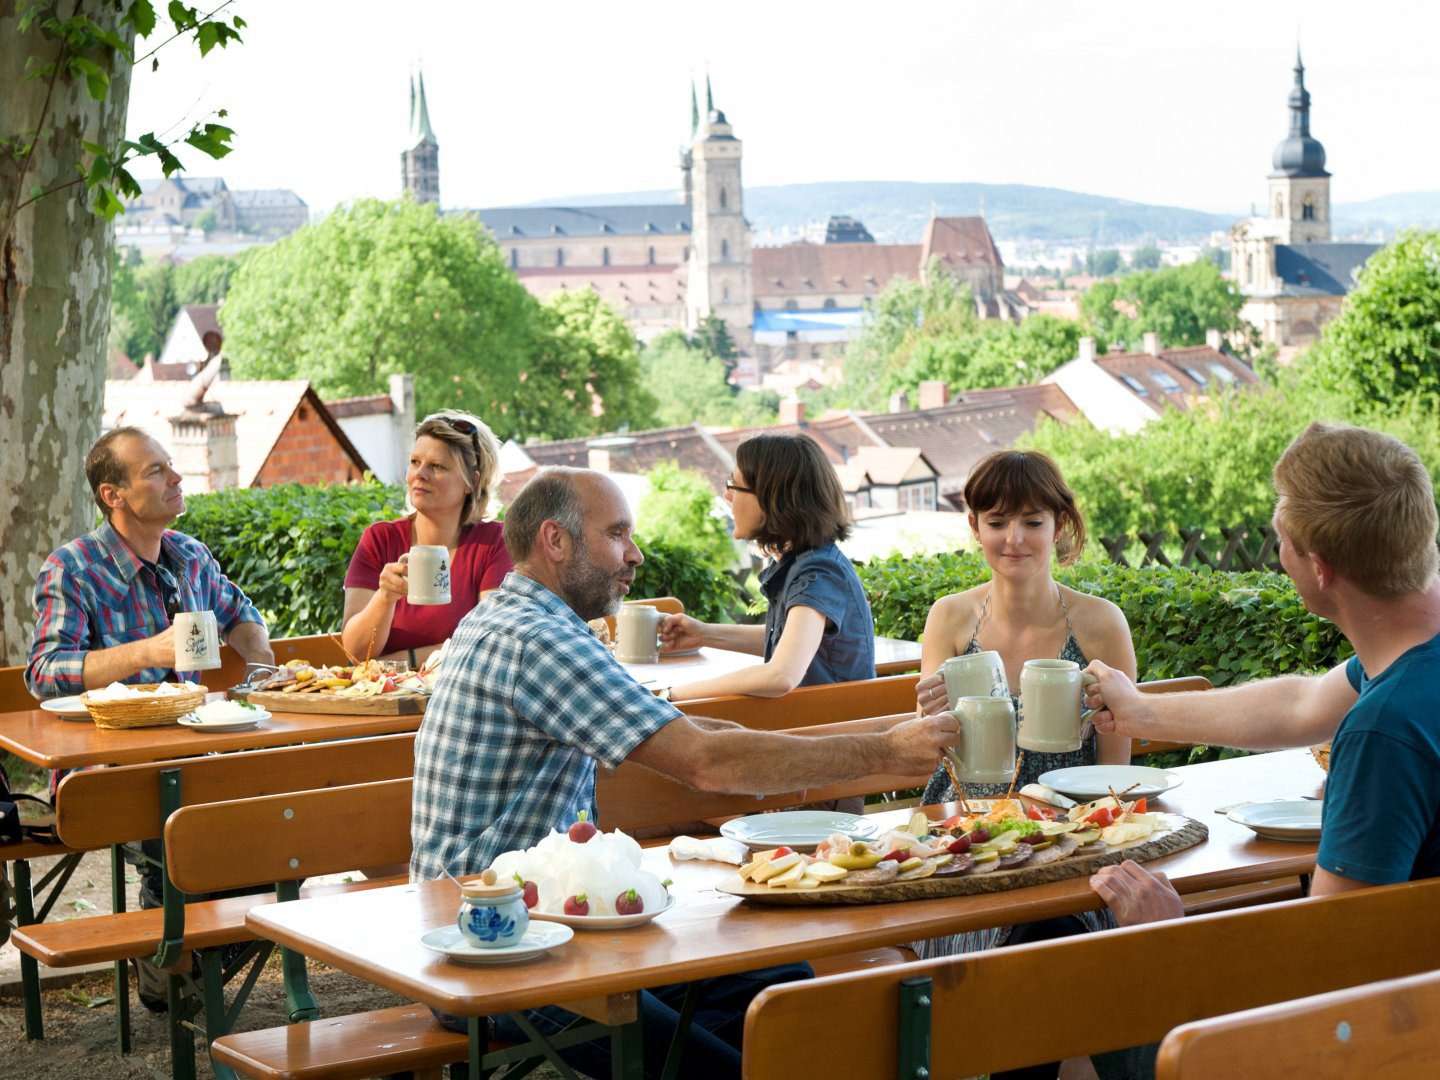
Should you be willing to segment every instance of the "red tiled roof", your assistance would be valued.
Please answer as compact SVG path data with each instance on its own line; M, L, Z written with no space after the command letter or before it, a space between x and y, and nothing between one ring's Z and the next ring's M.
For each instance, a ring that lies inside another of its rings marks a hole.
M772 247L755 247L752 252L752 283L755 296L823 295L829 293L869 293L881 291L893 278L917 278L921 267L921 249L919 245L884 245L868 243L836 244L813 244L804 242Z
M356 416L389 414L394 411L394 400L387 394L372 395L344 398L324 401L324 405L330 414L337 419Z
M965 265L984 264L1003 268L1003 262L983 217L966 217L934 217L928 223L922 242L921 265L928 265L931 259L935 258L948 265Z
M721 493L733 467L733 458L715 438L696 424L628 434L633 441L630 447L622 451L611 448L612 471L642 473L663 462L669 462L704 474L717 494ZM590 437L526 445L522 449L539 466L588 467Z
M1122 382L1125 377L1136 380L1147 392L1139 397L1157 413L1166 403L1185 410L1194 396L1207 394L1224 378L1213 373L1215 365L1229 372L1236 386L1256 385L1259 380L1248 366L1236 358L1207 346L1194 346L1174 349L1162 349L1159 357L1146 352L1110 354L1095 357L1097 366Z

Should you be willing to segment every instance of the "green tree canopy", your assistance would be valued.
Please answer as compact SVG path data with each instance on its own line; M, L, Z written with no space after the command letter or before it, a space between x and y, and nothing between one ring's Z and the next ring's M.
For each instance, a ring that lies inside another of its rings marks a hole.
M1049 315L1035 315L1019 324L979 318L970 289L938 264L931 264L924 281L895 280L868 304L869 319L846 353L844 385L825 397L856 408L883 409L888 395L898 390L913 392L922 381L937 379L962 390L1020 385L1037 381L1076 355L1081 326Z
M1357 286L1349 293L1341 314L1324 328L1321 340L1309 355L1308 374L1317 384L1358 401L1374 401L1400 406L1410 402L1432 411L1440 406L1440 232L1410 231L1371 257L1361 272Z
M1167 348L1204 344L1207 330L1213 328L1234 336L1253 339L1251 328L1238 316L1245 299L1233 282L1226 281L1212 262L1203 261L1177 267L1138 272L1095 283L1081 298L1081 313L1099 340L1112 344L1136 344L1144 332L1156 332Z
M716 514L715 494L706 479L697 472L680 468L675 462L664 462L647 472L650 488L637 511L636 534L648 540L657 540L669 546L694 552L696 558L712 570L726 570L737 561L734 544L724 520Z
M1158 269L1161 264L1162 253L1158 247L1152 244L1148 244L1137 248L1132 252L1130 262L1131 267L1136 270L1151 269Z
M771 391L737 390L728 382L725 362L679 331L669 331L658 336L647 345L640 357L644 383L657 399L656 413L660 426L670 427L696 423L720 426L761 426L775 422L780 398Z
M233 282L222 312L228 350L238 378L308 378L328 396L372 394L391 373L414 373L420 413L457 406L482 416L501 437L549 438L597 432L619 423L645 414L626 366L632 356L587 300L543 309L519 283L481 222L465 215L440 216L434 206L363 199L251 255Z
M1097 277L1107 277L1116 273L1122 268L1123 261L1119 252L1114 249L1103 249L1103 250L1087 252L1085 260L1085 273Z

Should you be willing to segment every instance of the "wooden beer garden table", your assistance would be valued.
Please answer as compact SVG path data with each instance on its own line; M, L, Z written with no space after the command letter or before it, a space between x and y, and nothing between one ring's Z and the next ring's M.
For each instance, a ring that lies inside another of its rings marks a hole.
M97 728L88 718L71 720L38 709L0 714L0 748L38 766L53 769L70 769L100 765L141 764L220 751L246 750L415 731L420 727L422 715L368 716L276 712L252 729L233 732L207 732L177 725L170 725L119 730ZM206 700L216 700L222 695L212 694Z
M641 1035L636 1017L636 994L643 989L948 934L1073 914L1103 906L1083 877L999 893L859 906L771 907L747 904L714 888L735 873L734 867L708 862L672 862L665 847L646 849L643 865L663 878L672 878L676 905L647 925L625 931L577 931L574 939L534 962L473 968L448 962L420 945L420 934L454 922L459 903L457 886L445 880L259 906L249 912L246 924L253 933L421 1003L470 1019L471 1075L477 1075L485 1048L480 1017L559 1003L610 1028L615 1077L640 1076ZM1154 862L1184 894L1312 872L1316 845L1264 840L1214 811L1241 802L1317 795L1324 775L1306 751L1287 751L1180 768L1185 783L1153 802L1157 808L1197 818L1211 830L1207 842ZM877 815L884 824L903 825L910 810ZM952 804L925 810L936 819L955 812Z
M662 657L659 663L623 663L624 667L638 682L657 688L665 688L722 676L764 663L761 655L704 646L698 651ZM878 636L875 640L875 661L877 677L919 670L921 655L920 643Z

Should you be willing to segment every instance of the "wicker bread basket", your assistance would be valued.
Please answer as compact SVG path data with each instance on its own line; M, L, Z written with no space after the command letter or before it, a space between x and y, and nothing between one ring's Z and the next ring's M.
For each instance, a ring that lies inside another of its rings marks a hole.
M1315 760L1324 771L1328 772L1330 760L1331 744L1327 743L1311 746L1310 751Z
M175 724L182 715L192 711L204 702L208 689L202 685L192 691L142 698L131 698L108 701L94 701L88 693L81 697L97 728L124 729ZM154 691L161 683L132 684L132 689L140 691Z

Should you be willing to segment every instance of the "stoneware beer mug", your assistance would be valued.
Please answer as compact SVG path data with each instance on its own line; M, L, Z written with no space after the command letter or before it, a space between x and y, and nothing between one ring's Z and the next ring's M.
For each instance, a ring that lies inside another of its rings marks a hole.
M940 670L945 684L949 708L954 711L960 698L971 696L1009 696L1009 689L1002 658L997 651L985 651L977 653L960 655L948 659L942 664Z
M221 666L217 620L213 611L178 612L173 619L175 658L175 671L192 671L216 669Z
M1009 783L1014 772L1016 755L1015 714L1009 694L1002 696L964 696L957 701L953 710L959 722L961 737L959 745L946 751L955 769L957 777L963 782L990 784Z
M449 552L446 547L439 545L415 545L410 549L407 560L408 602L413 605L445 605L451 603Z
M1073 661L1058 659L1034 659L1025 662L1021 675L1021 707L1017 742L1022 749L1053 753L1075 751L1082 747L1081 733L1086 713L1082 712L1082 688L1090 677Z
M659 609L643 604L624 604L616 617L617 638L616 657L623 662L636 663L659 663L659 626L665 615Z

